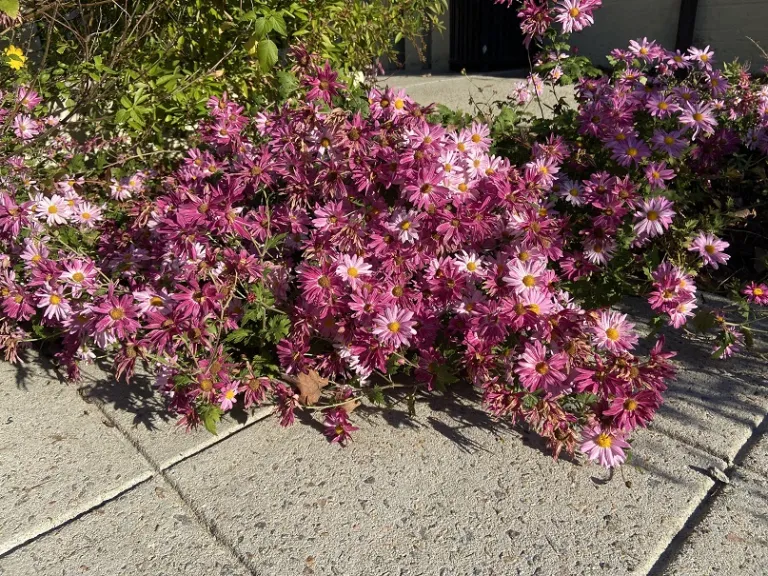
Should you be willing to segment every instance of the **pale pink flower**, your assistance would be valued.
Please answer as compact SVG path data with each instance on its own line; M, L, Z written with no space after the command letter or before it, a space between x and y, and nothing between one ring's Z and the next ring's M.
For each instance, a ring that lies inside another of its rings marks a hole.
M67 201L62 197L55 193L52 197L42 197L36 206L36 211L39 217L45 219L48 225L55 225L66 224L71 213L71 209Z
M239 390L240 383L237 381L232 381L224 388L219 391L218 398L219 407L224 411L228 411L232 409L236 401L236 396Z
M367 264L362 257L355 255L351 256L345 253L339 262L337 263L336 274L349 284L355 290L361 281L360 277L370 275L372 271L371 265Z
M710 233L700 232L692 241L688 250L699 254L706 265L707 264L717 270L720 264L726 264L730 256L723 251L729 247L729 243L721 239Z
M410 337L416 334L414 327L415 323L412 319L413 315L413 311L401 309L397 306L393 306L384 310L384 312L374 320L374 326L373 333L380 337L382 342L394 345L395 347L406 346L409 344Z
M101 219L102 213L102 208L88 202L79 202L74 209L74 220L80 223L80 224L89 228L94 228Z
M43 315L46 318L62 321L68 317L71 313L71 308L68 302L63 295L63 286L60 285L55 288L47 284L35 294L41 299L38 302L38 308L45 308Z
M607 468L611 468L620 465L626 460L626 456L623 450L631 447L624 439L624 434L616 431L603 430L599 423L582 430L582 441L579 448L591 461L595 461Z
M630 350L634 347L638 340L638 336L634 333L634 324L627 321L627 315L613 310L603 310L599 314L595 324L591 329L593 335L597 346L608 350L614 353L619 353Z
M653 237L663 234L672 222L675 212L672 208L674 203L661 196L638 202L638 209L635 213L635 222L634 227L635 233L641 236Z
M538 258L529 260L524 262L517 259L512 260L508 265L509 273L502 279L508 284L518 293L522 293L535 288L542 288L545 286L544 279L544 274L547 268L547 260Z

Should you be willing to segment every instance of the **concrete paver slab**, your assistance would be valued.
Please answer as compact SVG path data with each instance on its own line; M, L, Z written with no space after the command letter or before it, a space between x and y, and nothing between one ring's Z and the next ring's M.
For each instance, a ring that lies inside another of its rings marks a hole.
M704 517L684 543L678 553L669 564L664 574L668 576L688 576L692 575L709 576L731 575L746 576L763 576L768 573L768 490L768 479L741 468L733 474L730 484L723 487Z
M0 363L0 471L0 553L102 502L104 498L121 492L151 474L147 463L98 411L82 401L75 387L60 382L44 362L34 356L27 366L16 367L4 362Z
M272 412L272 408L257 409L252 413L239 413L236 419L227 414L217 426L217 436L202 428L190 432L177 424L177 418L166 411L163 398L154 390L151 378L139 374L128 384L116 381L109 373L94 366L89 366L85 370L80 392L85 400L98 403L108 416L155 465L163 469L184 458L211 445L268 415Z
M703 470L725 464L716 458L648 430L638 434L633 463L607 482L607 472L597 467L553 461L550 456L523 444L516 433L493 421L477 406L468 402L459 407L453 400L433 409L421 404L415 421L400 413L354 413L360 429L348 449L328 444L314 427L300 424L281 430L274 419L267 420L170 469L170 478L208 521L238 547L239 554L249 559L255 572L278 575L300 574L443 575L574 574L637 574L654 562L713 484ZM209 497L224 492L239 495L229 500Z
M768 434L763 434L752 447L741 464L744 467L768 479Z
M654 429L668 434L679 440L708 451L721 458L731 461L768 413L768 376L763 361L753 355L741 355L725 360L712 358L712 344L694 339L684 339L677 330L664 329L661 333L666 337L666 348L678 352L675 360L679 368L677 378L669 383L669 388L665 394L665 401L652 425ZM650 316L650 307L641 299L626 299L619 308L631 315L641 333L647 333L648 327L644 323ZM641 343L641 349L648 349L655 341L655 337Z
M161 480L153 479L71 523L46 535L0 559L0 576L53 576L91 574L101 576L187 576L193 574L216 576L245 576L250 572L221 544L197 522L192 512L186 508L173 490Z

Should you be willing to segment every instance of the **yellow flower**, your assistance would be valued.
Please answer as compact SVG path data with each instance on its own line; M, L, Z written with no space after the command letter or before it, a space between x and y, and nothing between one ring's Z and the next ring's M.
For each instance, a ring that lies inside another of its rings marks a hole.
M7 58L7 62L10 67L14 70L18 70L24 67L26 61L26 57L20 48L12 45L5 49L5 54Z

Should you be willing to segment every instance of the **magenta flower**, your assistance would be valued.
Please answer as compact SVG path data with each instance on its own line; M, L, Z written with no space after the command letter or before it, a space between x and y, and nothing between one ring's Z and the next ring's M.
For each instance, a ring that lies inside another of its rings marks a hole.
M672 208L674 203L661 196L657 196L648 200L644 200L638 204L638 209L635 213L635 220L634 229L635 233L642 237L655 237L664 233L671 223L676 213Z
M536 341L532 343L526 343L524 351L519 357L514 372L519 377L521 385L531 392L542 388L547 392L556 395L566 390L562 383L568 378L565 369L567 361L563 352L548 357L547 350L541 342Z
M607 468L612 468L622 464L626 458L624 450L630 448L630 445L625 441L622 433L615 431L604 430L598 423L582 430L582 441L579 448L591 461L595 461Z
M627 315L613 310L605 310L600 312L591 330L597 346L614 353L620 353L633 349L638 340L638 336L634 333L634 326L631 322L627 321Z
M650 142L655 150L665 153L674 158L679 157L690 143L682 138L683 132L682 130L668 132L663 130L656 130L651 138Z
M323 411L325 415L323 424L325 434L332 443L337 443L343 446L351 439L351 433L359 429L349 422L348 414L343 407L335 407Z
M304 77L303 83L311 88L305 97L310 101L315 100L322 100L329 104L332 102L332 97L338 95L340 90L344 88L344 84L337 81L338 75L330 66L330 62L326 61L323 67L317 70L315 76Z
M113 332L116 336L122 340L128 336L133 334L139 329L140 325L136 318L137 314L137 310L133 303L133 296L129 294L123 295L119 297L113 294L114 287L110 287L110 293L97 305L93 305L90 309L95 318L95 329L99 332L104 332L108 331Z
M653 391L645 390L637 393L624 396L618 396L614 398L609 408L602 413L606 416L613 416L615 428L627 431L632 430L638 427L644 427L648 425L659 405L659 396Z
M724 241L710 233L701 232L692 240L688 250L697 253L701 257L705 264L710 266L717 270L720 264L726 264L730 256L723 251L729 246L729 243Z
M374 320L374 324L373 333L380 337L382 342L397 347L408 346L411 337L417 333L413 326L417 323L412 320L414 314L412 311L402 309L397 306L393 306L384 310L384 312Z
M668 168L665 162L656 163L652 162L645 169L646 179L653 188L664 189L666 188L666 182L673 179L676 174L674 170Z
M749 282L742 290L742 294L744 294L749 302L761 305L768 305L768 285L761 283Z

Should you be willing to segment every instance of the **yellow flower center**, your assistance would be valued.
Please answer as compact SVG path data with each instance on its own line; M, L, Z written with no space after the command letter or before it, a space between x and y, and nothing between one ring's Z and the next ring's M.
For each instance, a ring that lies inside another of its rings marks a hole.
M466 269L471 272L473 272L477 269L477 265L475 262L471 261L468 261L466 265Z
M700 59L702 62L706 62L709 60L709 56L706 54L701 54Z
M391 290L391 294L396 297L399 298L403 296L404 292L403 288L400 286L396 286Z
M331 284L330 280L327 276L323 275L318 279L318 285L321 287L325 289L330 288Z
M711 255L715 253L716 252L716 248L712 245L708 244L709 245L705 245L704 249L706 253Z
M696 122L700 122L703 120L703 116L702 114L697 112L693 114L693 118Z
M545 362L540 362L536 364L535 369L536 372L541 375L546 375L549 371L549 367L547 363Z
M574 7L569 10L569 15L573 18L575 18L579 16L581 12L578 7Z
M163 301L160 297L156 296L153 296L149 301L151 305L155 307L159 307L163 305Z
M396 321L394 321L387 324L387 327L390 332L395 333L399 332L400 328L400 323Z
M92 215L88 212L82 212L80 216L82 220L87 220L91 219Z
M47 210L48 213L50 214L54 214L58 213L58 209L57 206L53 205L50 205Z
M457 145L457 150L461 151L459 152L464 152L466 149L466 147L464 143L463 142L459 142Z
M534 286L536 282L534 277L531 275L525 275L522 279L522 284L527 287L530 288Z
M472 142L478 144L476 143L480 143L482 141L482 137L478 134L473 134L471 137Z
M639 152L637 148L633 147L630 147L627 152L627 155L631 157L633 157L637 156Z
M629 411L633 411L637 408L638 404L636 400L632 399L628 399L624 402L623 406L625 410Z
M673 138L670 136L665 136L664 139L664 143L667 145L671 145L675 143L674 138Z
M463 193L464 191L465 193L468 189L468 185L465 183L463 182L458 185L458 190Z
M123 309L119 307L116 307L111 310L110 309L109 315L111 319L116 321L119 320L123 319L125 317L125 313Z
M389 100L385 99L383 99L380 101L380 105L382 108L386 108L388 107L390 103Z
M668 108L668 104L665 102L663 101L658 104L658 108L661 110L667 110Z
M615 328L611 327L606 330L606 337L610 340L615 342L615 341L619 340L620 336L620 335L619 331Z
M761 296L764 294L764 290L761 288L757 287L753 289L753 294L756 296Z
M79 272L75 272L72 276L72 280L78 283L81 283L85 278L84 274L83 273L78 271Z
M353 267L349 267L347 270L347 274L351 277L355 278L359 275L359 271L355 268Z
M404 221L400 224L400 229L404 231L410 230L411 224L408 220Z
M225 398L228 400L230 400L234 399L235 395L235 391L230 389L225 392Z
M50 304L55 306L60 304L61 302L61 297L55 294L50 296L49 300Z
M531 303L526 306L527 310L532 312L537 315L541 314L540 313L540 309L539 305L535 303Z
M609 435L605 433L600 433L595 441L595 443L601 448L610 448L612 444L612 439Z
M399 99L396 99L394 103L394 107L398 110L402 110L404 108L404 104L405 104L403 100L398 98Z
M203 379L200 383L200 388L204 391L202 392L207 392L211 391L213 387L213 383L210 379L206 378L207 379Z
M653 178L655 179L659 179L660 177L660 173L657 171L652 171L651 173Z
M331 142L330 141L328 138L323 138L320 143L323 148L327 148L330 147Z
M650 221L654 221L658 220L659 216L658 212L653 210L649 210L647 214L647 219Z
M452 170L452 166L450 163L446 163L445 165L444 163L444 171L447 172L451 172Z
M337 436L341 436L344 432L344 429L342 425L336 425L334 429L335 433Z

